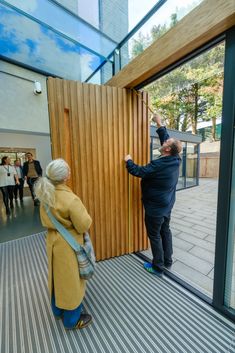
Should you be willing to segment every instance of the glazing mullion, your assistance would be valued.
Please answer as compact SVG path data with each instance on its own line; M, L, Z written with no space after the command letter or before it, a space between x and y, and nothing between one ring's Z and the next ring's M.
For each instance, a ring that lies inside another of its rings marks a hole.
M235 53L235 27L226 33L224 76L223 109L222 117L223 116L221 136L221 153L219 179L218 201L217 216L217 228L216 241L215 258L214 279L213 306L224 313L235 321L235 316L224 304L226 269L227 259L228 237L229 224L230 202L232 175L233 146L234 140L234 96L235 84L234 80L235 74L235 67L234 63Z

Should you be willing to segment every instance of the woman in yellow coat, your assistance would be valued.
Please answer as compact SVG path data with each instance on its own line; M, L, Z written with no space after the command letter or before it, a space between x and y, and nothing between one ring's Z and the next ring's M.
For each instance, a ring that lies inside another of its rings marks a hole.
M59 233L48 217L44 207L45 204L49 205L51 211L53 215L74 237L79 244L83 245L83 235L90 227L92 220L78 196L73 193L66 183L70 176L70 169L67 163L62 159L56 159L49 163L46 169L46 177L40 178L35 187L36 196L41 201L40 212L42 224L48 228L46 243L48 259L48 283L53 313L58 318L62 318L66 329L82 328L88 325L92 319L90 315L82 312L82 303L85 293L86 281L80 278L79 273L78 264L75 252Z

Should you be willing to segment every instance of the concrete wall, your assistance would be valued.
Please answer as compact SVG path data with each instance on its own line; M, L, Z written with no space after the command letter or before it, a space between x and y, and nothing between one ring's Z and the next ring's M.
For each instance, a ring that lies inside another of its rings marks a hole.
M49 133L49 122L47 98L46 77L44 76L3 61L0 61L0 80L1 84L0 97L1 114L0 115L0 129L4 129L22 131L42 133ZM35 79L41 83L42 91L41 95L36 95L33 93L34 89L34 83Z
M57 0L57 2L63 6L68 9L72 12L74 12L77 16L78 14L78 1L74 0Z
M41 162L42 167L44 171L46 166L51 160L51 154L50 135L38 135L28 134L9 132L0 132L0 147L12 148L12 149L16 148L20 148L24 153L24 148L36 149L36 154L35 158Z
M44 171L46 166L51 159L51 150L49 128L49 124L48 105L47 94L46 77L31 71L0 60L0 80L1 84L0 97L1 114L0 115L0 147L15 148L21 148L23 153L25 148L29 148L36 149L36 159L40 160ZM34 95L34 80L41 82L42 92L40 95Z

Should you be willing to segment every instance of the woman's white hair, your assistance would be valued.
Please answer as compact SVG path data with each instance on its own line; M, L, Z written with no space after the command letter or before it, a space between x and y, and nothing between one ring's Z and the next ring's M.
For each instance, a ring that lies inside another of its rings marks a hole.
M54 160L50 162L46 168L46 177L41 177L37 182L35 185L35 193L37 198L43 203L49 205L49 207L54 207L55 205L55 185L59 184L64 183L65 180L69 178L70 172L70 168L69 166L63 159L59 158Z

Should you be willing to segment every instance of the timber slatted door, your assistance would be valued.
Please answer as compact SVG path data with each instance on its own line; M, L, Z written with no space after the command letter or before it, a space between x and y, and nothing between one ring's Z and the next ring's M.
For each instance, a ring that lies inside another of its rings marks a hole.
M127 153L131 153L136 163L147 164L149 153L148 122L147 112L142 100L148 97L139 97L130 90L111 87L80 83L72 81L48 78L48 96L53 158L62 157L71 165L71 178L70 185L73 190L81 199L88 210L93 220L91 232L96 254L97 260L102 260L136 251L146 249L148 245L145 232L140 190L140 180L128 175L123 158Z

